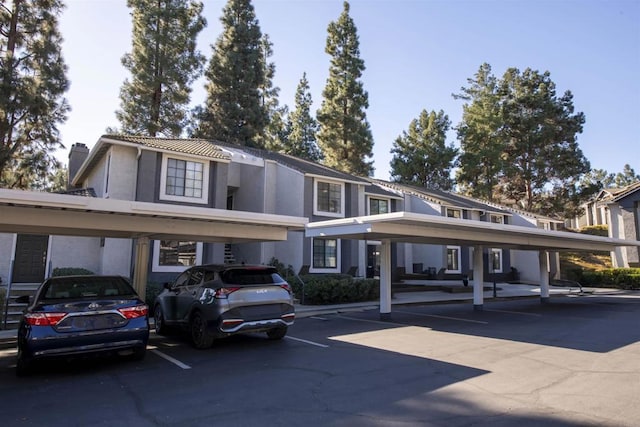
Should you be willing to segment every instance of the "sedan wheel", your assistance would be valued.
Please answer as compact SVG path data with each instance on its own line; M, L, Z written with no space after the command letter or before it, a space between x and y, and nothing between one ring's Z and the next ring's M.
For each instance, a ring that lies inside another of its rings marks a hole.
M280 327L282 328L277 328L271 329L267 331L267 335L270 340L279 340L281 339L286 335L287 331L287 327Z
M26 359L23 352L19 349L18 351L18 355L16 365L16 376L21 377L23 377L29 375L31 370L30 369L30 364L29 360Z
M199 349L203 349L211 347L213 343L214 338L206 329L206 324L201 314L196 312L192 316L190 323L191 340L195 348Z

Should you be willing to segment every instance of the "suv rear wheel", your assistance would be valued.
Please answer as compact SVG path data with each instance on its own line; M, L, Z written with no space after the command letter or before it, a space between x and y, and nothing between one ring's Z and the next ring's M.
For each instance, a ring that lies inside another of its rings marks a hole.
M288 329L285 325L285 327L282 327L271 329L267 331L267 335L270 340L279 340L283 338L286 334Z
M200 313L198 311L192 315L190 323L190 328L191 340L195 348L199 349L203 349L211 347L213 343L214 339L213 335L206 330L206 324Z

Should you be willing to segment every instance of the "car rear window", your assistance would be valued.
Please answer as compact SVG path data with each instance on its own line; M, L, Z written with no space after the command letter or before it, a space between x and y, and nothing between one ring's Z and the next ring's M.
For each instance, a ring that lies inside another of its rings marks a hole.
M221 272L220 276L224 284L246 285L269 284L280 283L285 282L274 269L232 269Z
M42 299L68 299L98 297L122 297L135 295L135 291L124 279L117 277L93 277L87 278L85 277L79 278L70 277L62 279L51 279L45 286Z

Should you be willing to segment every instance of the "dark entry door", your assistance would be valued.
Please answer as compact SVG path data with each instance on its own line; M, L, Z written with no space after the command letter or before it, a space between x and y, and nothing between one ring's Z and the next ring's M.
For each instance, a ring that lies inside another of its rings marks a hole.
M12 278L12 282L17 283L38 283L43 281L45 276L46 263L48 246L49 236L45 235L26 235L18 234L17 239L14 268Z
M366 277L369 278L379 277L380 273L380 245L367 245L367 266Z

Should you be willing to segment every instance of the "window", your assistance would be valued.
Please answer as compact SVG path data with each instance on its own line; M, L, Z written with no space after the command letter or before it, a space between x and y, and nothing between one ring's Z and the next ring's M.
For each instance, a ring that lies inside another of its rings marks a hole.
M201 162L191 159L165 155L163 159L161 183L160 199L196 203L207 203L208 181L209 166L207 162Z
M447 217L452 218L462 219L462 211L458 209L452 209L448 208L447 207L446 212Z
M491 272L496 273L502 273L503 270L502 265L502 249L492 248L490 252L490 257L489 261L490 263L489 267Z
M334 272L338 270L339 248L339 240L335 239L312 239L312 246L313 251L312 256L312 272Z
M461 251L459 246L447 246L447 273L461 273L460 263Z
M390 212L389 205L389 200L383 199L369 198L369 215L382 214Z
M163 240L154 242L154 248L153 271L158 272L180 272L191 266L196 265L201 263L202 253L202 243L190 241Z
M321 181L315 181L314 214L326 216L344 217L344 184Z
M504 216L500 215L491 214L490 217L490 222L493 223L500 224L504 224Z

